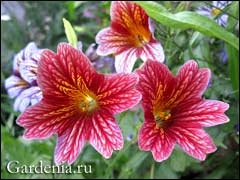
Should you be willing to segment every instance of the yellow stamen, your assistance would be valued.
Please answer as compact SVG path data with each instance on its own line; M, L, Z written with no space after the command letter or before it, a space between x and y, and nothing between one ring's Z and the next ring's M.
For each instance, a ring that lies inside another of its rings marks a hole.
M211 16L214 16L212 17L219 15L221 12L221 10L217 8L213 8L211 12Z
M145 29L141 29L140 27L140 30L134 32L132 36L133 36L133 39L132 40L135 47L141 47L148 43L150 40L151 35L149 31L148 33Z
M169 120L171 116L170 110L169 109L162 111L158 111L154 112L154 118L156 122L156 125L159 129L159 127L163 127L166 122L169 121Z
M95 95L89 92L89 93L83 95L78 99L79 101L79 105L81 112L86 113L92 112L93 111L97 109L98 107L97 99L96 99Z
M136 47L141 47L143 46L150 41L152 35L146 22L145 22L146 20L143 16L140 7L134 7L133 11L133 15L132 13L130 14L126 11L122 11L121 14L122 24L121 24L129 33L127 37L128 39L128 43Z
M149 40L145 37L141 35L137 34L136 37L137 45L141 46L146 44L146 42L147 44Z
M76 108L79 111L85 115L86 115L95 111L98 110L99 107L98 98L92 91L90 91L86 85L86 84L82 78L83 77L78 77L77 80L77 89L71 84L65 81L60 81L57 83L56 84L57 89L61 92L70 97L69 98L69 99Z
M130 23L129 32L130 34L128 38L129 38L129 40L132 44L133 46L137 47L141 47L148 43L150 41L151 37L151 32L147 29L149 28L142 26L144 25L138 24L136 24L132 22Z

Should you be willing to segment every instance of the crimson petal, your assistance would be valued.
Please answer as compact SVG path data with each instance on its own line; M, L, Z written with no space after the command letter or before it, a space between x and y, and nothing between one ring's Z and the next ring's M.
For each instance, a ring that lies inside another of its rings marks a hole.
M142 150L147 151L151 151L155 160L159 162L166 160L171 154L174 148L175 141L167 132L162 129L156 129L156 124L153 120L152 122L148 122L143 124L140 130L138 137L139 148Z
M226 123L230 120L229 119L224 113L229 107L230 106L226 103L220 101L212 100L204 100L192 105L187 104L186 106L182 105L180 109L179 107L179 112L177 111L174 112L175 115L172 117L175 124L176 125L188 127L208 127Z
M38 74L38 83L42 90L45 97L65 98L67 94L70 94L69 91L76 90L79 85L79 81L83 81L86 82L91 83L91 78L96 70L91 66L90 62L85 55L76 49L65 43L58 44L57 54L49 50L45 50L43 51L41 59L39 63Z
M110 13L111 17L111 23L112 21L111 27L113 27L117 32L118 30L122 31L122 32L131 30L131 24L133 24L133 23L139 26L147 27L149 26L148 23L149 18L143 8L142 8L138 5L135 3L130 2L126 1L113 1L111 5Z
M25 110L25 112L18 117L17 122L20 125L26 129L25 134L24 132L24 137L28 139L43 139L47 138L56 132L64 128L69 119L76 113L75 110L70 108L63 103L62 106L59 103L58 106L50 104L47 104L43 99L42 101L31 107Z
M130 47L131 49L132 45L130 41L129 43L129 38L128 36L124 36L120 33L116 31L115 31L108 27L109 28L102 29L96 36L96 41L98 44L102 44L97 48L97 54L104 56L111 54L117 54L129 49Z
M123 137L121 131L114 118L111 116L106 112L100 112L96 114L95 114L92 119L92 128L90 137L89 141L92 146L101 154L106 158L107 158L111 157L113 150L120 150L123 146Z
M55 161L57 165L67 162L68 164L72 164L77 158L83 147L85 143L88 133L87 128L88 130L88 121L86 119L82 118L83 119L73 119L73 122L68 123L68 128L58 134L58 138L57 145L55 149Z
M132 107L138 103L140 101L141 97L141 93L136 90L135 87L138 81L138 76L134 74L113 74L111 75L105 76L105 78L101 79L102 83L100 84L96 84L97 88L97 93L95 94L98 94L99 104L101 108L108 109L111 113L116 114L128 109ZM100 81L95 80L96 83Z
M182 149L191 156L202 161L204 161L206 157L206 154L214 152L217 149L213 142L211 138L203 129L197 128L189 128L178 126L173 126L170 131L169 133L171 133L173 137L177 140L177 142Z
M201 98L201 97L203 93L206 89L209 81L210 75L210 69L206 68L199 69L197 64L195 61L191 60L187 62L180 68L180 69L176 77L177 83L176 87L176 91L170 102L175 105L176 105L182 102L186 103L188 100L191 101L197 98Z
M174 91L175 80L173 76L169 70L166 65L160 64L159 62L150 60L144 63L146 64L140 69L136 71L139 76L139 82L137 88L142 94L143 98L142 99L142 103L144 110L148 111L152 111L153 103L154 101L158 101L161 99L164 103L164 101L169 100L168 99Z

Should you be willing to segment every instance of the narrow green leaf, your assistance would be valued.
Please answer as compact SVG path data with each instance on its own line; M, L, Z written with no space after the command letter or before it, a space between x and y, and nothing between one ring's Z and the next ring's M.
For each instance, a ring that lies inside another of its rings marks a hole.
M183 11L175 14L173 14L167 11L165 7L155 2L149 1L137 1L136 3L143 7L149 16L153 18L159 22L165 25L173 28L177 28L186 29L190 28L200 32L206 35L216 37L225 41L238 50L239 50L239 38L238 38L233 34L227 31L216 23L214 20L208 18L208 17L198 14L194 12L187 11Z
M238 94L239 88L238 90L239 84L239 64L238 62L239 58L239 54L237 50L232 48L232 47L227 44L225 45L228 56L229 66L229 71L232 84L233 89L236 95L238 96Z
M75 20L76 19L75 12L75 7L74 3L76 2L73 1L68 1L67 3L66 1L68 11L69 19L71 20Z
M69 43L74 47L77 48L77 35L76 35L74 30L69 21L68 21L64 18L63 17L63 22L65 30L66 35Z
M229 67L229 71L233 89L237 97L239 96L239 52L232 48L227 43L225 46L228 56ZM239 13L239 6L238 2L233 2L229 8L229 13L230 13L237 17ZM228 30L232 32L233 32L237 23L238 23L237 20L230 16L229 17L227 27Z

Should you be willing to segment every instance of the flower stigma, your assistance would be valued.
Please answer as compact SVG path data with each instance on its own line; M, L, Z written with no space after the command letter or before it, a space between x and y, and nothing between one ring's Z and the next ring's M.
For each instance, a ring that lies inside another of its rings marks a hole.
M143 46L148 43L149 40L143 36L138 34L136 36L137 44L138 48L139 47Z
M169 121L169 120L171 116L171 114L169 109L162 111L156 111L154 114L154 118L156 123L156 127L159 128L159 127L163 127L166 122Z
M96 98L93 94L89 95L91 94L87 94L83 95L80 99L80 103L79 105L81 112L86 113L92 112L93 111L97 109L98 108L98 104Z
M219 15L221 12L221 10L217 8L213 8L211 12L211 14L213 17Z

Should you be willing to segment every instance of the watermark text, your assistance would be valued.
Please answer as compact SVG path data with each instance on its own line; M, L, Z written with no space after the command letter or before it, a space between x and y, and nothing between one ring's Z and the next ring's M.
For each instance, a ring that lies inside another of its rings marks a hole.
M37 165L26 165L22 164L18 161L9 161L7 164L6 168L9 173L14 174L20 173L21 174L53 174L51 173L58 174L90 174L92 173L92 169L91 165L84 165L82 164L75 167L67 165L47 165L42 162L44 161L39 161Z

